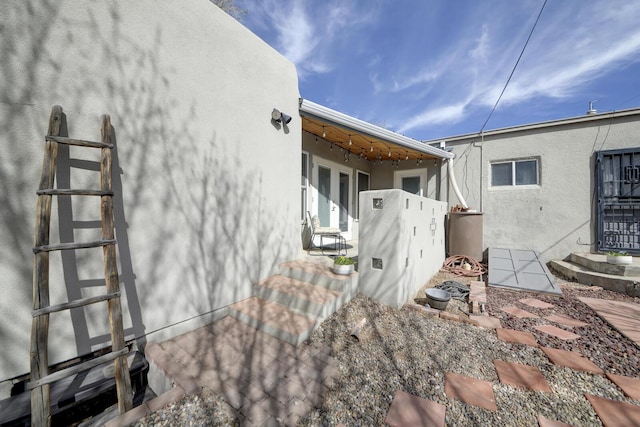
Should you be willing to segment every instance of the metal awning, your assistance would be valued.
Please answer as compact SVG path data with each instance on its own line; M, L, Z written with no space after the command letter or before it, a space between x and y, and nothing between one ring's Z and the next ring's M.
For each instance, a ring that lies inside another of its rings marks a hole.
M358 119L301 98L299 110L302 120L302 129L317 137L322 138L356 155L360 155L370 160L396 160L449 159L454 158L453 154L408 137Z

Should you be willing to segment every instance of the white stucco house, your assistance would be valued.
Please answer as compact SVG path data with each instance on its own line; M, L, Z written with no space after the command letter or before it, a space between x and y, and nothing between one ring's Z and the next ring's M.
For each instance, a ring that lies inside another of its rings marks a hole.
M303 226L307 212L318 216L322 225L339 228L347 240L361 238L360 201L372 202L360 192L398 189L413 193L410 198L391 197L399 210L429 210L443 220L447 207L463 203L484 212L484 246L524 246L540 251L547 258L563 256L595 241L595 151L639 146L640 109L420 142L300 98L295 66L235 20L206 0L178 5L168 0L55 2L47 0L8 0L0 3L0 257L0 398L6 396L13 380L28 375L31 322L34 214L44 140L51 105L61 104L67 117L62 130L70 137L92 140L99 138L101 114L110 114L115 133L114 177L116 230L126 339L142 347L147 341L166 339L215 320L229 304L251 297L253 285L271 274L278 264L299 257L306 240ZM52 365L107 346L107 325L98 321L91 307L51 316ZM102 266L71 255L51 255L51 303L67 301L74 295L92 295ZM81 240L95 233L91 202L74 204L63 199L53 206L52 241ZM414 236L424 232L430 248L399 239L406 246L401 265L436 263L444 257L444 230L432 222L425 231L408 224ZM60 153L57 184L91 188L95 160L72 148ZM272 120L273 109L292 117L290 122ZM516 180L507 186L510 167ZM420 205L422 199L436 201L436 205ZM636 179L634 162L628 176ZM524 166L524 182L517 171Z
M277 264L300 257L303 242L300 223L306 210L318 215L323 225L339 227L348 239L358 236L358 192L368 189L409 188L425 196L437 197L441 160L454 157L449 153L301 99L294 65L232 18L206 0L191 2L186 7L169 1L62 2L13 0L0 2L0 183L0 314L0 396L7 396L14 380L27 377L29 370L35 201L42 164L44 138L52 105L61 105L64 111L63 136L99 141L102 114L110 114L115 136L114 167L115 223L126 340L142 347L149 340L162 340L213 321L232 303L251 297L254 284L269 276ZM49 363L54 364L96 351L108 345L108 326L98 308L90 306L50 315ZM51 304L100 293L101 260L64 250L50 255ZM54 200L50 241L71 242L94 239L100 228L95 203L62 197ZM96 160L77 147L60 148L56 180L58 188L96 188ZM288 124L271 119L274 108L293 118ZM347 160L340 148L352 150ZM413 166L396 168L396 161Z
M537 250L545 261L565 258L572 252L604 252L616 250L640 254L638 226L640 219L639 203L640 133L640 108L586 115L576 117L494 130L427 141L431 145L448 149L455 155L454 166L460 190L469 206L484 213L483 230L484 247L499 247Z

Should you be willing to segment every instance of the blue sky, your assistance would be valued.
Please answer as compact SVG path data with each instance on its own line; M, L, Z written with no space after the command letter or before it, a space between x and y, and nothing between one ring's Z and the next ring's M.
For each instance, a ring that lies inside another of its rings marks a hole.
M241 3L248 11L242 23L294 63L298 70L300 94L304 98L417 139L426 140L480 131L512 71L543 4L543 0L324 0L246 0ZM591 100L599 112L640 107L640 0L549 0L508 87L485 129L490 129L584 115Z

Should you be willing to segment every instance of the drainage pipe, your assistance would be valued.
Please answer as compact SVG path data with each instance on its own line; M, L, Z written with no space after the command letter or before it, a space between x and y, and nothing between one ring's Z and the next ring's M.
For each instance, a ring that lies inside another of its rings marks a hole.
M453 159L447 159L447 163L448 173L451 183L455 193L464 209L468 209L468 206L458 187L454 172L453 165Z

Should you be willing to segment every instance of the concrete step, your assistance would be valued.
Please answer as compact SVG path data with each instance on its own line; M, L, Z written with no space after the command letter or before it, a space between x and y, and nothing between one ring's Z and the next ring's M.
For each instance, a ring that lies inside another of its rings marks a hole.
M253 297L234 304L229 307L230 315L260 330L294 345L298 345L309 337L315 328L320 322L316 319L299 313L284 305L258 297Z
M279 269L281 274L298 280L338 291L347 293L349 299L356 294L358 283L358 273L356 272L348 276L333 273L330 262L313 261L305 260L295 260L280 264Z
M605 289L633 296L640 296L640 276L624 276L613 274L609 274L596 271L582 265L567 261L555 260L549 262L549 268L562 276L585 285L595 286L599 286Z
M632 265L614 265L606 262L606 255L602 254L580 253L572 253L569 258L569 261L575 264L585 267L590 270L606 274L629 277L640 277L640 257L634 257Z
M256 288L256 295L263 298L285 305L299 313L323 320L337 310L344 302L345 297L342 292L315 285L282 275L274 275L259 284Z

